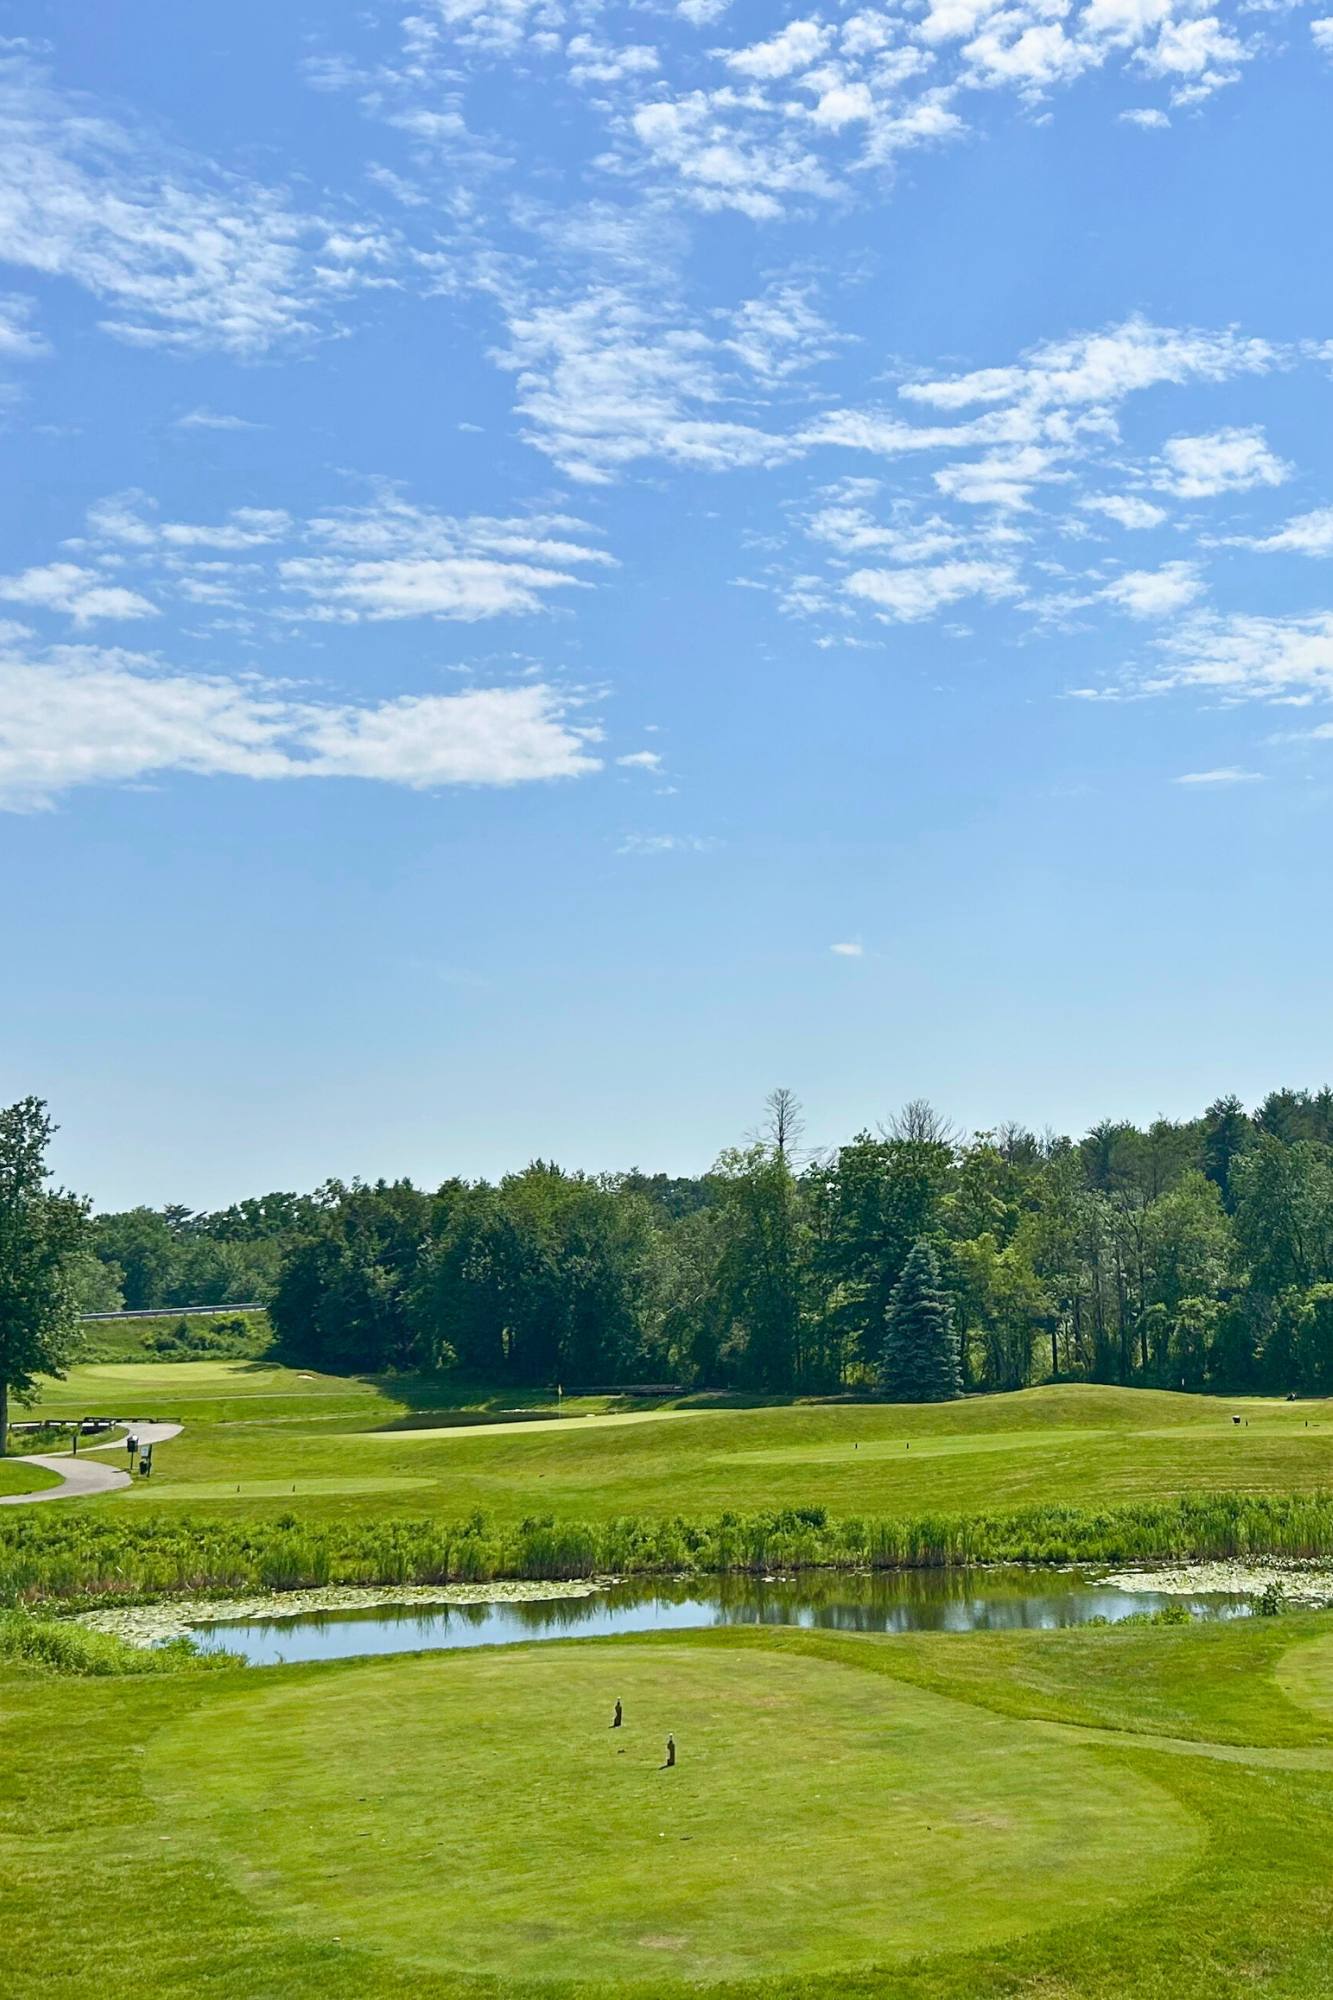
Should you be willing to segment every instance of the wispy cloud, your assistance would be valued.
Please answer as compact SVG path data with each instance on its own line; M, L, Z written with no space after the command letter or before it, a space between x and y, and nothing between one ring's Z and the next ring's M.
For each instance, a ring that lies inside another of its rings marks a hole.
M1158 663L1146 679L1147 690L1187 689L1206 692L1226 700L1266 699L1297 704L1333 693L1333 611L1303 616L1281 616L1192 614L1157 643Z
M832 943L828 948L832 954L843 958L858 959L864 956L864 947L861 943L853 941Z
M375 277L392 253L384 234L355 221L342 224L295 207L282 190L222 173L207 161L166 154L155 142L101 114L86 100L63 96L26 55L0 57L0 181L7 192L0 206L0 260L34 273L71 279L104 304L104 329L129 342L188 350L221 349L248 356L319 328L331 302Z
M264 428L255 422L233 414L212 411L206 407L198 407L175 419L174 428L188 430L235 431L247 431Z
M723 413L736 390L724 371L727 351L700 327L672 322L620 287L602 286L579 298L517 308L511 312L508 345L496 358L516 376L516 407L527 424L526 437L572 478L603 484L640 459L653 459L712 471L773 464L792 452L785 440Z
M572 719L568 699L546 684L469 689L456 694L408 694L375 703L296 699L288 689L256 678L199 674L166 667L143 655L74 646L32 659L7 648L0 652L0 807L17 811L45 807L76 786L140 782L173 773L253 779L358 778L423 790L456 785L501 786L586 774L599 768L585 728Z
M1333 556L1333 507L1324 507L1291 518L1279 528L1266 535L1251 537L1230 537L1235 544L1263 553L1284 553L1291 552L1313 557Z
M1234 766L1227 766L1204 771L1181 774L1172 781L1178 785L1206 787L1213 786L1225 786L1262 781L1263 774Z
M546 609L554 593L578 587L582 569L608 566L613 559L593 541L585 523L566 516L454 517L419 507L385 483L367 505L335 508L302 521L280 508L238 507L214 524L164 519L152 501L139 493L113 497L91 508L88 523L92 547L117 551L144 564L160 590L180 589L200 601L226 595L229 557L246 558L235 579L252 610L286 605L285 615L346 623L411 618L475 621L505 614L527 615ZM224 559L200 563L198 551L218 552Z
M704 853L718 844L714 838L689 834L665 834L629 833L622 838L616 851L623 856L648 856L672 853Z
M34 326L35 301L23 295L0 295L0 359L8 361L26 361L38 359L50 352L49 343Z

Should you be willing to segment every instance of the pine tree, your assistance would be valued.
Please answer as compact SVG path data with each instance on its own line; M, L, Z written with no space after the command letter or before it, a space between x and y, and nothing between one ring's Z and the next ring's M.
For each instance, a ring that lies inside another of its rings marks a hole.
M946 1401L962 1394L959 1347L947 1298L942 1290L937 1256L926 1239L919 1239L910 1251L889 1305L880 1375L880 1387L894 1400L906 1402Z

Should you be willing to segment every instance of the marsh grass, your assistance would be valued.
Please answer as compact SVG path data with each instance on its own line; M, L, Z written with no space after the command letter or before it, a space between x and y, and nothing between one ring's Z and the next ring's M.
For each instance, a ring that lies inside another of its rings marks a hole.
M1333 1495L1281 1497L1222 1493L1087 1510L1045 1505L1006 1513L888 1519L832 1518L820 1506L702 1519L630 1516L592 1522L529 1518L515 1525L496 1524L479 1511L460 1523L433 1519L303 1520L291 1513L260 1520L136 1517L100 1508L34 1513L0 1523L0 1604L129 1602L194 1592L282 1590L353 1584L435 1584L519 1578L566 1580L613 1575L764 1573L802 1569L936 1568L990 1563L1085 1564L1253 1558L1316 1559L1333 1557Z
M82 1677L133 1674L173 1673L184 1670L213 1670L238 1664L232 1656L202 1650L190 1639L177 1639L151 1649L138 1647L116 1637L62 1620L36 1617L22 1610L0 1611L0 1663Z

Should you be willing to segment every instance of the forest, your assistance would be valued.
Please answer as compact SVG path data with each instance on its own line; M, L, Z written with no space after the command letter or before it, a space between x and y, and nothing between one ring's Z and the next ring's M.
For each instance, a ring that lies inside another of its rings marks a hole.
M933 1253L967 1391L1006 1390L1049 1379L1309 1394L1333 1391L1333 1091L1275 1090L1253 1112L1224 1097L1192 1121L1101 1122L1079 1140L1010 1125L964 1138L922 1101L833 1149L807 1148L794 1094L773 1091L760 1128L697 1179L629 1172L587 1175L539 1159L494 1183L453 1178L428 1191L406 1181L326 1184L310 1195L269 1194L212 1214L142 1208L94 1216L78 1277L84 1311L257 1301L267 1303L282 1352L303 1366L373 1372L459 1370L475 1378L535 1387L670 1383L775 1393L887 1389L885 1349L894 1294L914 1246Z

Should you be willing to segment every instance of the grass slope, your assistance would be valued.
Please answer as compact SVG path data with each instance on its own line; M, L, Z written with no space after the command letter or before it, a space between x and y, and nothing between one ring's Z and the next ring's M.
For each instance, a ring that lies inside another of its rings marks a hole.
M267 1362L213 1361L190 1364L82 1366L44 1392L40 1410L181 1419L186 1431L157 1452L153 1482L95 1504L178 1508L200 1504L277 1511L295 1495L304 1514L441 1512L457 1518L478 1507L502 1521L545 1512L564 1518L604 1519L627 1512L661 1516L818 1504L837 1514L967 1513L1053 1502L1089 1506L1216 1490L1258 1493L1315 1492L1333 1485L1333 1403L1219 1399L1089 1385L1045 1388L939 1406L797 1404L749 1408L682 1405L636 1409L604 1398L581 1406L587 1414L504 1422L502 1401L442 1384L386 1383L293 1371Z
M1328 1618L1308 1616L1224 1627L896 1638L749 1629L325 1667L85 1680L0 1671L0 1877L6 1884L6 1963L30 1968L51 2000L94 2000L109 1964L151 1955L152 1989L165 2000L244 1994L310 2000L493 2000L498 1995L684 1995L690 1977L766 2000L1238 2000L1321 2000L1333 1987L1333 1635ZM657 1769L668 1726L681 1744L675 1772ZM622 1742L606 1727L616 1694L627 1704Z

